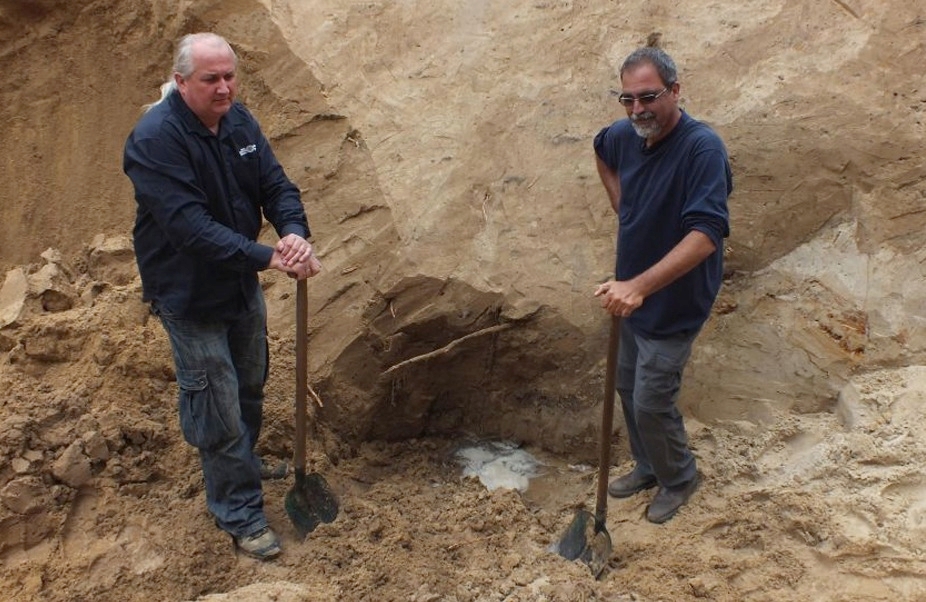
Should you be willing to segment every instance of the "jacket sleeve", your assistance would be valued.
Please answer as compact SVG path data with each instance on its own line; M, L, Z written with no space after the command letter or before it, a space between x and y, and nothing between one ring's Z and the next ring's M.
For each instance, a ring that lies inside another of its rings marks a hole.
M126 142L124 154L124 171L133 183L140 210L148 212L168 241L178 252L196 256L199 260L216 262L236 271L258 271L267 268L273 253L272 248L254 241L215 219L211 214L206 196L199 185L192 165L190 153L181 134L164 124L155 134L143 135L133 133Z
M286 175L282 166L277 159L268 141L261 130L256 118L242 106L241 108L251 123L251 127L255 129L260 163L260 186L261 204L264 216L280 237L293 233L307 239L311 234L299 189Z

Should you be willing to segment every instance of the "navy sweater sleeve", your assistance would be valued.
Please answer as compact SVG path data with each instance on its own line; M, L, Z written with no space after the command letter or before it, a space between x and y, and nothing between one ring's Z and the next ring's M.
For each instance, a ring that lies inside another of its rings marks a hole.
M717 249L723 249L723 239L729 236L729 215L726 201L732 190L732 178L725 150L712 138L707 138L699 143L701 147L692 152L684 186L688 193L688 198L681 215L683 232L698 230L709 236Z

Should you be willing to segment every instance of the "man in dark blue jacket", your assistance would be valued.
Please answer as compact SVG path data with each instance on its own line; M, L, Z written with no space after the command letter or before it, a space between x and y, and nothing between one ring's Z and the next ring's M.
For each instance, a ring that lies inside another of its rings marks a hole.
M715 132L680 109L677 71L673 60L659 48L643 47L627 57L620 70L622 90L618 98L629 116L601 130L594 140L598 172L618 218L619 231L615 279L600 285L595 292L607 313L622 317L617 380L635 468L608 485L611 496L626 497L658 485L658 491L647 509L647 519L657 524L671 519L696 490L699 480L695 459L689 448L683 419L677 407L682 374L696 336L707 319L722 282L723 240L729 233L728 197L732 190L732 176L725 147Z
M263 390L268 370L266 311L257 272L273 268L300 280L317 274L322 268L308 239L310 233L299 190L286 176L253 116L235 100L237 57L225 39L208 33L184 36L176 49L173 79L163 86L161 100L149 105L125 143L123 169L134 185L137 208L133 243L143 286L143 298L161 321L171 341L179 389L180 424L185 439L199 450L206 489L207 505L219 527L229 533L244 553L264 560L280 554L279 537L269 528L263 509L259 459L253 450L261 429ZM264 217L281 237L274 247L257 242Z

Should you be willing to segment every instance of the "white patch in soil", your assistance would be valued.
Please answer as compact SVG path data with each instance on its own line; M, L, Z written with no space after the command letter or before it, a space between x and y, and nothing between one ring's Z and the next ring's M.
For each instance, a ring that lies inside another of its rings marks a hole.
M476 476L491 491L499 488L514 489L522 492L527 489L530 479L538 475L540 463L529 453L513 443L504 441L481 441L456 450L456 457L463 466L463 477Z

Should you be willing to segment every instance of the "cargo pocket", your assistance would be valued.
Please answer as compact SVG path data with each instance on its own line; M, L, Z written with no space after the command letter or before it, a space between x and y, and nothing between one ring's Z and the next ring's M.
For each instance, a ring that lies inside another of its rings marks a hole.
M634 403L639 408L651 412L658 412L662 413L675 411L678 395L680 390L684 363L680 363L680 359L666 356L656 353L649 358L642 366L643 370L638 376L641 385L634 390Z
M235 438L239 435L238 420L232 421L215 398L205 370L177 370L177 381L180 389L179 398L179 412L180 426L185 440L190 444L201 449L210 449Z

